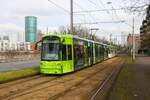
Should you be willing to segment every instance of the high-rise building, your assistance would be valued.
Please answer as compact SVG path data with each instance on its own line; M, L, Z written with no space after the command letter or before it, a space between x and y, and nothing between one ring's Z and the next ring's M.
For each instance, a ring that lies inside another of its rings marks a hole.
M25 19L25 41L28 42L36 42L37 40L37 33L36 35L37 31L37 18L34 16L26 16Z

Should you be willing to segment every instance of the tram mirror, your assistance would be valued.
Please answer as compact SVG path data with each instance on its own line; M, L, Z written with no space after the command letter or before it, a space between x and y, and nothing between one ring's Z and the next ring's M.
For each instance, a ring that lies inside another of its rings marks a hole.
M65 38L64 40L63 38L61 42L65 42Z

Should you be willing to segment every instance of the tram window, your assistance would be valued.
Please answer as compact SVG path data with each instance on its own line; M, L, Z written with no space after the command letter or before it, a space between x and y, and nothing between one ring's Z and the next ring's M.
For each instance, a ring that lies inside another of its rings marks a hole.
M101 46L101 52L100 50L101 54L102 58L104 55L104 51L105 51L103 46Z
M62 60L66 60L67 56L66 58L66 45L62 45Z
M92 48L88 47L88 57L91 57L91 50L90 49Z
M99 45L99 50L98 55L99 53L99 60L101 56L100 52L101 54L101 45Z
M68 60L72 60L72 46L70 45L68 45Z
M97 58L98 56L98 45L96 43L95 48L95 52Z

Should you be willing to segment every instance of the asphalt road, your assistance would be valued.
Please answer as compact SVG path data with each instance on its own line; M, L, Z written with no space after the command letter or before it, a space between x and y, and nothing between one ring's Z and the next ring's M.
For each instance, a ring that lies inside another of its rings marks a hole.
M18 70L22 69L35 67L39 67L40 59L36 59L38 60L23 61L14 62L6 63L0 63L0 72L14 70Z

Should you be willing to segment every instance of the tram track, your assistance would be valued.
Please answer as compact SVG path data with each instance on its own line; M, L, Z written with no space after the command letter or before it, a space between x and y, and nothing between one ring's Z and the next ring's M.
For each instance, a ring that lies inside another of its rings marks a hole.
M90 100L102 100L106 99L107 95L108 92L111 87L111 86L113 83L117 75L120 71L122 67L125 63L126 60L124 59L121 65L117 67L117 68L112 70L112 71L108 76L98 87L99 88L93 89L96 90L90 97Z
M89 72L84 71L87 69L81 70L84 74L80 74L82 75L80 77L83 79L81 79L74 84L73 84L72 80L73 81L74 81L73 77L76 75L68 74L70 75L65 75L64 77L58 76L49 77L45 76L48 78L52 77L50 78L52 79L48 79L44 81L38 82L37 83L36 85L35 83L30 86L26 86L26 87L17 91L12 92L8 92L8 93L2 96L0 96L0 99L5 99L5 100L9 99L13 99L23 96L35 93L40 91L44 91L44 90L52 87L56 87L61 84L66 85L66 86L71 83L71 85L72 83L73 85L69 87L59 93L56 93L52 96L51 97L53 98L58 96L59 97L58 95L66 93L66 91L69 91L69 88L80 85L81 83L87 79L88 79L93 76L93 75L102 71L106 69L108 65L104 63L106 62L105 60L103 64L102 62L100 65L101 66L97 72L89 75ZM28 84L28 82L32 81L34 82L35 80L32 80L33 78L30 78L29 80L28 78L26 82L25 80L23 81L23 80L19 82L17 83L21 85L25 84ZM117 59L115 58L113 58L111 63L108 64L110 65L114 63L115 62L113 61ZM89 76L85 78L84 78L81 77L85 74ZM77 72L73 74L77 74L77 77L78 75L77 73L79 72ZM38 75L35 79L37 78L38 81ZM71 77L67 79L68 76L69 76ZM11 84L14 85L15 85L15 83ZM4 88L5 87L0 87L0 88ZM41 77L40 75L39 78ZM23 84L20 83L23 82L24 83L21 83ZM10 83L9 85L11 85Z
M28 81L23 81L23 83L18 82L15 86L15 83L13 84L14 86L11 85L7 86L7 90L9 87L9 91L5 92L6 88L6 86L4 86L4 87L0 89L1 94L0 95L0 99L6 99L6 98L17 94L21 92L27 91L28 90L39 86L45 83L49 82L58 78L60 78L58 76L54 76L50 77L43 81L42 80L42 79L45 78L42 76L34 78L34 80L30 80L32 79L33 79L33 78L26 80ZM33 81L37 80L36 81L36 82ZM41 82L40 80L41 79Z
M91 75L85 78L79 82L74 85L71 86L67 89L66 90L55 95L50 97L49 100L55 100L67 93L74 90L75 89L71 89L79 86L80 86L80 84L84 82L86 80L90 79L91 78L102 71L108 68L104 67L103 69L98 71L95 73L94 73ZM111 64L114 63L113 61ZM113 66L115 66L114 64ZM120 59L120 61L121 61L121 60Z
M8 87L14 85L22 83L28 81L36 79L41 77L42 76L44 75L34 75L36 76L31 76L24 78L19 79L5 83L0 84L0 89Z
M56 84L52 85L41 88L38 90L27 92L29 93L27 94L34 92L46 89L46 88L50 88L50 87L58 85L57 84L60 85L61 84L70 85L70 81L73 81L71 79L61 82L59 82ZM86 79L81 80L75 84L70 87L69 87L63 91L61 91L60 94L64 93L65 92L69 90L67 89L70 89L72 87L77 86L85 80L93 76L95 73L94 73L91 75L90 73L89 77L85 78ZM100 69L101 70L96 73L99 73L101 71L102 71L108 67L105 67L108 65L105 65L104 67L103 65L103 69L101 65ZM28 93L24 94L18 96L20 96L25 95ZM109 64L115 63L113 62ZM55 95L59 95L58 94L60 93L57 94ZM84 72L84 74L85 74L85 73ZM88 74L88 73L87 72L87 74ZM52 97L53 97L53 96L52 95Z

